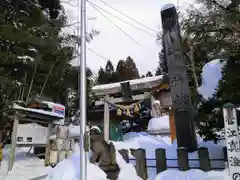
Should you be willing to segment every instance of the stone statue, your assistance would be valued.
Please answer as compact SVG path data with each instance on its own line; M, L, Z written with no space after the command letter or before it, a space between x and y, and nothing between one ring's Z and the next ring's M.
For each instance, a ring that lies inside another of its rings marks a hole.
M103 135L97 130L95 129L91 129L90 132L90 148L92 152L92 156L90 162L96 164L94 163L98 163L98 166L107 174L107 178L111 180L117 180L120 170L118 165L116 161L116 155L115 148L112 142L108 144L104 139Z

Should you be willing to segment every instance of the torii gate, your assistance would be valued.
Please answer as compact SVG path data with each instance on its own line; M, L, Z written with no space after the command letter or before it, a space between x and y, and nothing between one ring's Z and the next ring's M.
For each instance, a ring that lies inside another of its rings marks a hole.
M137 79L109 84L93 86L92 91L96 96L101 97L102 97L100 101L96 101L95 106L104 105L104 137L107 142L109 141L109 126L110 122L109 103L115 104L119 103L123 103L127 100L123 97L116 98L112 97L113 95L121 93L123 91L122 87L124 83L129 83L129 85L130 91L134 92L138 91L138 93L134 95L130 98L134 101L138 101L146 99L150 99L151 101L151 109L153 109L154 103L156 99L156 98L160 101L161 107L168 109L172 108L171 107L171 101L170 92L168 91L160 91L164 89L169 89L168 82L168 77L166 76L160 75L158 76L148 77ZM175 139L176 135L174 121L174 117L173 112L172 114L170 110L170 125L172 142ZM157 92L157 96L155 95Z

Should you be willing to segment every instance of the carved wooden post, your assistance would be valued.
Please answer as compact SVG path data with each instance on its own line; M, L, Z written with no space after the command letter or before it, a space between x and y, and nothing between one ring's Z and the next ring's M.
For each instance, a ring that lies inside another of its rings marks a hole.
M159 148L155 150L156 162L156 164L157 174L166 170L167 170L167 166L166 153L165 149Z
M148 179L146 159L146 155L145 150L140 148L141 149L136 149L134 153L134 155L136 159L136 169L137 175L143 179L143 180L147 180Z
M235 180L240 179L240 146L239 137L238 126L237 122L236 109L234 105L229 103L227 104L225 104L223 108L224 121L225 127L225 135L226 141L229 168L229 171L231 180Z
M167 4L162 8L161 12L163 32L163 42L164 52L167 62L168 72L170 83L172 106L174 110L176 130L176 132L178 147L184 147L188 149L188 151L193 151L197 149L197 145L195 129L192 111L191 99L190 94L186 69L186 66L184 62L179 29L178 17L175 6L172 4Z
M211 164L209 156L208 148L202 147L201 146L198 150L199 161L200 165L200 169L203 171L210 171L211 169Z
M52 122L51 124L48 124L48 128L47 141L47 146L45 152L45 157L44 162L45 166L48 166L50 161L50 157L51 143L50 137L52 134L53 126Z
M129 154L128 150L124 149L120 149L122 150L119 150L119 152L122 156L124 160L128 163L129 163Z
M178 164L180 172L181 171L186 171L190 169L189 166L189 162L187 149L185 148L178 148L177 151Z

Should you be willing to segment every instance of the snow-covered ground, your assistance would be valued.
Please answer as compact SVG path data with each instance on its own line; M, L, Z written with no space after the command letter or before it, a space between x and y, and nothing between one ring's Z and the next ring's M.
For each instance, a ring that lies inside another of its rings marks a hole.
M17 148L15 154L15 160L13 170L6 174L8 168L8 164L9 150L8 148L4 149L4 158L1 164L0 173L0 180L27 180L34 179L34 178L46 175L49 171L51 167L45 167L44 164L44 160L41 160L33 155L32 153L29 153L27 157L26 155L29 150L29 148Z
M173 170L168 170L161 173L156 176L155 180L230 180L230 179L226 170L222 171L218 171L202 172L204 171L194 169L194 170L183 171Z
M122 149L138 148L142 148L146 150L147 159L151 158L151 159L155 158L154 152L156 148L165 148L166 152L167 158L175 159L177 158L176 151L177 147L176 143L170 144L170 137L152 136L144 132L139 133L129 133L124 136L124 142L113 142L117 150ZM156 168L148 168L148 174L149 180L181 180L212 180L216 179L221 180L226 180L227 175L227 171L218 171L204 172L200 170L192 169L185 172L181 172L175 169L170 169L161 173L158 175L156 175ZM78 153L76 153L74 159L66 160L54 169L46 180L64 180L63 176L64 177L68 176L73 178L73 180L77 177L79 178L79 170L80 158ZM126 180L130 179L135 180L139 180L139 178L136 174L134 167L134 157L130 155L131 160L129 165L123 159L119 153L117 153L117 161L120 167L121 171L120 175L119 180ZM223 159L223 155L222 146L215 144L211 142L203 142L201 138L197 138L199 139L199 147L205 147L209 148L210 159ZM106 175L102 173L90 173L94 171L98 172L100 169L94 165L88 163L88 180L99 180L97 179L106 180ZM223 161L211 163L213 167L219 167L224 168L225 165ZM196 152L192 152L194 153L189 153L189 159L198 159L198 156ZM177 160L167 161L168 166L177 166ZM195 161L190 162L190 167L199 167L199 163ZM155 161L148 160L146 164L153 166L155 165Z
M39 180L44 178L42 177L48 173L48 177L44 180L63 180L67 179L72 180L79 180L79 163L80 165L79 149L76 149L77 152L69 159L63 161L54 168L44 166L44 162L31 154L27 157L26 154L29 148L21 148L16 151L16 159L13 170L6 176L0 175L0 180L30 180L40 176ZM169 137L154 136L148 135L145 131L140 133L129 133L124 136L124 142L114 142L116 149L145 148L147 158L155 158L154 150L161 147L166 149L167 158L176 158L176 150L177 146L176 143L171 144ZM211 180L215 179L222 180L227 176L227 171L220 171L216 172L212 171L207 173L199 170L191 170L184 172L172 169L165 171L156 176L156 168L148 168L148 174L149 180L169 180L167 179L176 180ZM119 153L117 153L117 161L120 167L121 171L119 176L119 180L126 180L130 179L135 180L140 180L135 171L134 164L135 163L134 158L130 155L131 160L129 165L125 162ZM216 159L223 158L222 148L220 145L216 145L211 142L203 142L199 137L199 146L204 147L208 147L211 159ZM88 180L106 180L106 174L95 165L88 163ZM189 154L189 159L197 159L198 155L194 152ZM212 166L224 167L224 162L215 162ZM167 161L168 166L177 166L177 161ZM197 161L190 162L190 167L200 167ZM156 162L148 160L146 164L154 166ZM5 156L10 152L4 151ZM3 172L3 167L1 167L1 172Z

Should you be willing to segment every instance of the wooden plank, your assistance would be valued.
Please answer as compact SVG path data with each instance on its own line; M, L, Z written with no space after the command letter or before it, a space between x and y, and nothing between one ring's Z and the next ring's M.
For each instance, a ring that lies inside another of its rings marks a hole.
M176 132L175 121L174 117L175 119L174 115L174 111L172 108L169 112L169 119L170 123L169 121L170 125L170 132L171 142L173 143L176 138Z
M120 103L125 102L124 98L110 98L109 97L108 102L116 104L114 103ZM147 99L148 97L147 98L145 94L140 94L132 96L133 100L133 101ZM96 101L95 104L97 106L103 105L104 104L104 100L99 100L101 101Z
M53 124L49 124L48 127L48 132L47 145L45 153L45 157L44 162L45 166L48 166L49 165L50 155L51 145L51 141L49 137L50 137L52 132L53 126Z
M16 144L16 147L47 147L47 143L45 144Z

